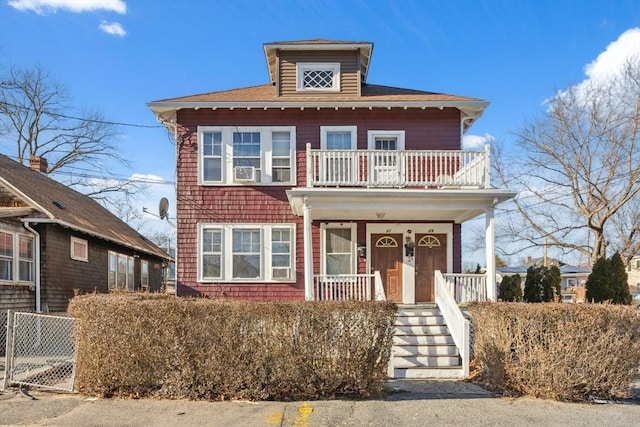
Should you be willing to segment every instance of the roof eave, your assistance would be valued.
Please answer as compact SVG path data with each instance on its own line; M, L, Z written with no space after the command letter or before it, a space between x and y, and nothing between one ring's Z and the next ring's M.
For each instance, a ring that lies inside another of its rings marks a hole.
M108 241L122 246L131 248L141 252L167 260L171 260L171 257L163 252L154 252L142 247L125 242L87 229L58 219L40 218L22 218L21 221L25 223L29 223L33 224L37 223L42 224L54 224L77 231L92 236L96 237L102 240Z

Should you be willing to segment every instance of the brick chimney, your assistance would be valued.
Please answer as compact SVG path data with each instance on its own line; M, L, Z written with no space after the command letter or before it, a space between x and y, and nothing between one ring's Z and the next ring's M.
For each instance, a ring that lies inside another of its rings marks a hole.
M37 156L31 155L29 161L31 171L32 170L45 174L48 172L48 163L46 159L39 156Z

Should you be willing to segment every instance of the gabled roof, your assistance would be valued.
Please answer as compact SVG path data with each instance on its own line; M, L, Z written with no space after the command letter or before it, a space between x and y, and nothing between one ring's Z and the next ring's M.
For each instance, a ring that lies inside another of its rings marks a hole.
M263 45L271 84L275 82L277 73L276 60L276 51L282 50L359 50L360 54L360 63L361 81L365 83L371 58L374 43L361 41L340 41L321 39L314 39L312 40L286 41L266 43Z
M28 205L30 209L23 207L0 208L0 216L16 216L33 223L52 223L128 247L149 254L166 259L170 258L165 252L110 212L94 200L50 178L0 154L0 187L11 193L18 199Z

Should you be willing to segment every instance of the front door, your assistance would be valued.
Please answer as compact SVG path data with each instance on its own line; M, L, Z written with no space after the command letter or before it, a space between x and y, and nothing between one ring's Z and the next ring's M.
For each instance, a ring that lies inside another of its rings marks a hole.
M416 303L425 302L435 302L435 297L434 274L437 269L443 272L447 272L447 247L446 234L416 234L415 257L415 299Z
M376 270L380 272L384 290L388 301L397 302L402 302L402 243L402 234L372 234L371 251L371 264L372 270Z

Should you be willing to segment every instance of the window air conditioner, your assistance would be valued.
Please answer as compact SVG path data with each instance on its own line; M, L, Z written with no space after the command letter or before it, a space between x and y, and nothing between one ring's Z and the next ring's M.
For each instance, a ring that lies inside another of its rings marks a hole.
M234 169L234 177L235 181L240 182L255 182L256 179L255 168L251 166L236 166Z

